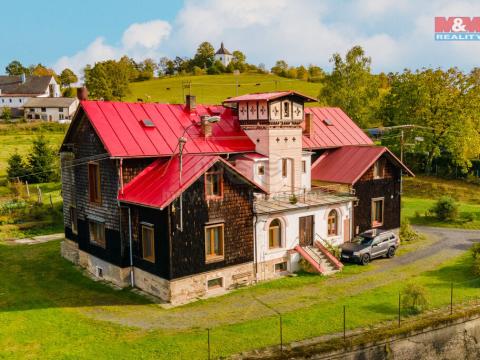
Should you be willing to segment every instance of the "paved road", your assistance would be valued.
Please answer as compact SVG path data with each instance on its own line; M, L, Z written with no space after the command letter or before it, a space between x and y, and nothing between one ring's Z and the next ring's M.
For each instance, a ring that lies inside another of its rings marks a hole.
M408 264L433 255L442 251L449 250L450 257L454 257L467 250L476 242L480 242L480 230L466 230L460 229L440 228L421 226L415 226L414 228L418 231L432 237L438 239L428 247L408 253L403 256L398 257L394 259L393 263L400 265Z

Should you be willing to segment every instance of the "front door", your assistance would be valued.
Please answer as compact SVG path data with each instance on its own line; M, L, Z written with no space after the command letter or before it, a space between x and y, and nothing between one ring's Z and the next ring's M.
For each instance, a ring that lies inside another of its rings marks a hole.
M349 242L350 240L350 219L344 219L344 242Z
M308 216L300 217L299 220L299 245L302 246L311 246L313 245L314 233L314 216L312 215L313 216Z

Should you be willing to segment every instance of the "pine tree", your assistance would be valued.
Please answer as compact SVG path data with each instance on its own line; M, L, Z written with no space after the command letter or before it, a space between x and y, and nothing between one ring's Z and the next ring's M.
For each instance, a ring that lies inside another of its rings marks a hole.
M10 181L14 181L17 177L21 179L20 180L24 181L23 176L27 173L27 169L25 164L22 158L18 153L16 150L8 159L7 164L8 162L7 169L7 175Z
M34 141L29 155L28 156L28 170L29 174L28 179L30 183L38 183L51 181L56 175L55 171L56 157L54 152L49 145L48 141L44 135L39 135Z

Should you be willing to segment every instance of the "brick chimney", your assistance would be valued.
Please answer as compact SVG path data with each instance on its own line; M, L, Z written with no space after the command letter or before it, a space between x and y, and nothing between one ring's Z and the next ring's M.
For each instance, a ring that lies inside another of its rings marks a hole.
M186 110L190 112L192 112L196 107L196 96L194 95L186 95Z
M305 113L304 128L303 134L309 137L310 137L314 135L314 125L311 113Z
M202 116L201 121L201 127L202 133L206 138L211 136L212 134L212 124L205 119L207 118L206 116Z
M87 100L88 98L88 91L86 87L85 86L77 88L77 97L80 101Z

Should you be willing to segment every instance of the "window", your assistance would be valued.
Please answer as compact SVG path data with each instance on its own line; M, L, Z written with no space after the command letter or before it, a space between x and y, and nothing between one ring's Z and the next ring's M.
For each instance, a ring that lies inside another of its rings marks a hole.
M41 110L41 112L46 112L46 108L44 107L42 107Z
M206 258L207 262L210 261L217 261L223 259L224 251L224 224L219 225L205 226L205 246Z
M258 165L257 169L258 175L264 175L265 173L265 169L264 165Z
M99 163L88 163L88 170L89 192L89 196L90 202L99 203L101 202L101 193L100 174Z
M289 108L290 103L288 102L284 102L283 105L283 116L285 117L289 117L290 115L290 106Z
M104 248L106 247L105 234L105 226L103 223L95 221L89 221L89 227L90 241L91 243Z
M59 114L59 120L64 120L64 114Z
M374 179L379 179L384 178L385 168L385 159L380 159L374 163Z
M289 159L282 159L282 177L287 177L288 162L287 160Z
M206 200L210 199L221 198L223 195L223 179L221 171L214 171L205 173L205 184Z
M276 272L283 272L287 271L287 262L282 262L280 263L276 263L274 266L275 273Z
M279 219L275 219L270 223L269 228L269 248L271 249L276 248L280 248L281 246L281 224Z
M22 99L20 97L19 102L20 103L22 103Z
M328 236L334 236L338 235L338 214L336 210L331 210L328 215L328 225L327 229L328 233Z
M155 262L154 241L154 229L152 225L148 224L142 224L142 258L151 262Z
M307 165L306 164L306 160L302 160L302 173L306 174L304 173L306 173L306 169Z
M207 287L209 290L212 289L219 288L223 286L223 278L215 278L207 281Z
M384 198L375 198L373 199L372 200L372 227L377 227L383 225L384 209Z
M30 107L29 112L35 112L35 108L31 108Z
M59 112L63 112L65 110L61 107L59 108L58 109Z
M70 207L70 215L71 229L73 234L78 234L77 216L77 212L76 208L72 207Z

